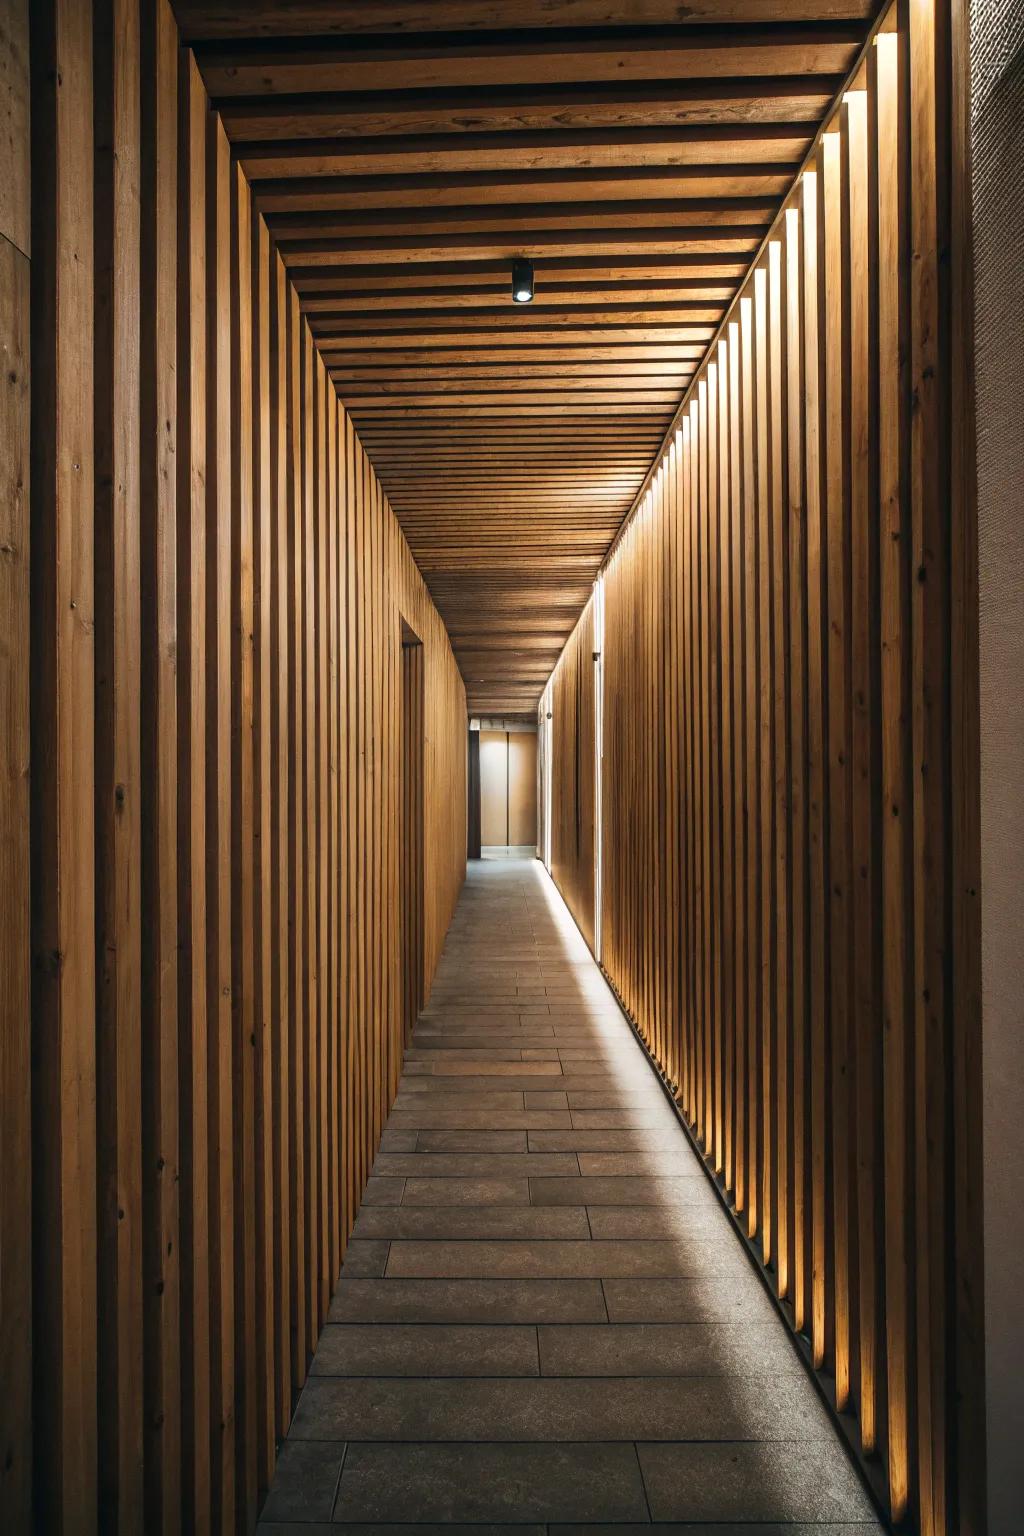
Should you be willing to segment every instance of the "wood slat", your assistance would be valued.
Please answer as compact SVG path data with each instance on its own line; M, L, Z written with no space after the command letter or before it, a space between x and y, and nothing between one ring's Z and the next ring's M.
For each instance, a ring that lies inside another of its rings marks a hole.
M0 971L0 1247L4 1255L3 1316L0 1326L0 1376L5 1384L0 1409L0 1499L13 1526L26 1530L31 1524L32 1476L32 1257L31 872L29 776L30 748L30 500L31 404L30 391L31 197L29 36L31 15L26 0L13 0L3 11L4 115L10 127L4 138L0 179L0 351L0 545L5 553L0 568L0 733L4 742L0 779L0 921L4 950ZM121 1380L132 1380L127 1367Z
M229 0L211 5L205 0L179 0L177 11L184 35L190 39L224 36L328 34L374 34L431 31L615 25L621 22L621 7L616 0L522 0L512 9L498 0L364 0L303 0L299 3L261 3L257 9ZM870 0L779 0L773 11L785 20L865 19L871 14ZM759 0L689 0L685 17L693 22L741 22L762 20L764 7ZM634 24L660 25L680 20L678 0L633 0L629 17Z
M612 443L627 423L651 411L662 429L692 379L692 369L651 367L655 357L696 363L715 330L861 44L873 6L866 3L778 4L768 13L732 0L675 13L654 2L614 16L608 6L575 0L551 7L390 6L362 11L254 11L248 28L227 8L185 7L206 84L299 290L312 333L330 363L333 381L382 472L406 442L428 451L407 453L408 475L384 478L434 594L442 573L508 566L482 546L466 561L456 510L484 510L446 492L464 471L489 467L492 436L515 421L514 453L525 460L556 422ZM594 504L582 476L539 499L532 479L495 487L505 534L530 530L528 579L552 570L552 557L579 540ZM510 262L522 253L536 263L536 299L531 307L510 304ZM498 677L468 689L473 711L499 716L509 707ZM608 520L590 526L608 542L638 489L632 480L607 498ZM526 674L510 646L506 682L518 700ZM438 461L422 437L436 433L458 451ZM465 617L471 594L462 603L441 602L445 620ZM491 631L492 615L482 610L465 642ZM448 438L453 413L476 434ZM430 504L436 515L433 530L416 513Z
M396 1083L411 1000L431 979L465 867L465 691L442 622L333 383L261 213L165 0L32 7L34 273L0 223L0 286L6 298L0 414L4 483L0 700L6 742L1 797L4 907L0 1129L4 1407L0 1466L5 1522L20 1531L227 1531L253 1529L325 1315ZM409 704L422 744L419 877L406 900L418 939L407 957L396 921L400 771L407 731L400 705L400 614L421 638L421 694ZM4 188L0 214L14 219L17 187Z
M142 857L140 524L140 341L128 294L140 284L140 27L133 6L97 7L94 61L97 106L95 176L96 258L95 443L97 483L95 565L96 599L96 876L99 968L97 998L97 1090L99 1227L98 1306L101 1314L116 1320L107 1347L99 1351L98 1395L100 1522L115 1528L144 1523L144 1411L143 1150L143 1048L137 1023L142 991L142 911L137 875Z
M811 145L812 134L801 124L760 122L654 128L531 131L421 135L410 137L360 134L358 138L318 137L318 113L286 114L269 101L264 119L258 102L247 104L223 103L222 114L247 161L251 157L261 199L289 191L297 197L317 194L321 175L347 178L478 174L493 171L520 177L567 170L575 174L625 167L647 167L661 175L671 175L673 167L797 162ZM269 168L278 159L287 168L279 174ZM263 141L264 120L270 127L268 139Z
M981 1299L952 1284L978 1257L954 1132L977 1108L975 1004L953 989L950 948L959 922L960 983L970 990L972 933L962 905L954 921L954 867L973 858L969 808L955 826L950 807L971 802L973 684L964 660L971 598L970 514L962 440L950 430L959 384L952 365L956 313L941 271L949 245L951 44L944 10L926 1L893 10L837 108L694 381L597 581L604 616L599 758L577 706L592 609L575 626L540 700L540 729L548 722L550 868L585 934L592 934L594 847L576 844L591 803L601 800L601 964L661 1071L823 1389L836 1406L875 1493L896 1523L927 1532L975 1528L983 1478L973 1465L964 1482L964 1438L976 1447L977 1427L966 1401ZM666 728L665 670L679 729Z
M92 6L66 0L31 7L33 165L31 196L33 218L31 474L31 703L32 1199L33 1520L46 1528L98 1529L97 1371L95 757L94 431L92 401L80 382L90 376L94 351Z
M692 27L675 34L670 30L608 38L582 34L568 50L563 40L454 42L441 47L366 46L358 48L206 45L200 52L207 87L215 98L273 94L322 93L493 88L524 84L536 87L614 80L621 82L844 74L851 67L862 36L856 25L825 22L792 29L736 26L726 31Z

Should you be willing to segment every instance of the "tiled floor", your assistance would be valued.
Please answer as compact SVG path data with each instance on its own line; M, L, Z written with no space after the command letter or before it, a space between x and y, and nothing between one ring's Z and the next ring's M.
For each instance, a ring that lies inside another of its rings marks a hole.
M421 1018L324 1332L263 1514L262 1536L301 1532L426 1533L455 1528L498 1536L625 1534L657 1523L664 1531L865 1536L877 1531L870 1502L638 1045L539 863L504 860L472 864L427 1010Z

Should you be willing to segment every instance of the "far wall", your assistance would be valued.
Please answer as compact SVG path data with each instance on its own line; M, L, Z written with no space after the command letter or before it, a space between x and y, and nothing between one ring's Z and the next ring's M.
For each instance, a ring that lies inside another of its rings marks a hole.
M535 846L537 837L536 776L537 733L530 731L480 730L481 841L482 846Z

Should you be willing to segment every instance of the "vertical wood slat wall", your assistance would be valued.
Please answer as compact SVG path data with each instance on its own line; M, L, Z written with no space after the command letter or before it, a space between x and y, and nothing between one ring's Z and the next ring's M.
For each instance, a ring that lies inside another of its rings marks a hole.
M852 1417L865 1464L893 1517L928 1533L984 1530L982 1401L971 1351L980 1347L980 1192L966 1185L979 1138L976 995L955 934L973 919L972 852L954 833L954 803L977 792L954 774L964 714L954 679L969 687L953 604L971 580L957 565L966 506L951 490L951 428L962 403L950 364L951 45L948 8L928 0L894 6L832 119L691 390L680 423L604 571L602 964L675 1094L686 1120L839 1410ZM567 646L546 695L554 719L551 870L585 932L593 911L573 842L580 800L577 761L593 766L591 726L577 712L585 624Z
M27 663L30 631L30 290L31 280L29 28L29 0L2 0L0 7L0 112L6 129L0 139L0 946L0 1321L0 1506L17 1526L28 1527L31 1491L30 1434L24 1419L31 1396L31 1163L26 1154L31 1122L30 1013L31 1008L29 739L30 693Z
M423 824L421 987L428 986L465 868L465 696L446 635L375 475L316 353L297 301L165 0L48 0L21 10L22 110L28 111L27 21L32 23L32 253L29 264L27 132L22 183L4 189L0 253L4 330L3 628L0 675L5 747L3 792L2 1437L0 1504L10 1530L222 1531L251 1528L320 1327L400 1068L406 1018L398 917L403 618L422 640ZM32 282L31 518L29 512L28 283Z
M424 872L423 855L423 646L403 636L401 664L401 712L402 730L399 819L399 904L403 985L402 1011L404 1042L408 1044L424 998L422 896Z
M550 769L553 784L570 786L569 794L552 796L551 871L589 945L594 947L595 887L593 765L595 748L594 616L592 599L569 638L559 664L557 685L542 701L541 709L551 708L550 736L552 758ZM539 796L541 809L545 797Z

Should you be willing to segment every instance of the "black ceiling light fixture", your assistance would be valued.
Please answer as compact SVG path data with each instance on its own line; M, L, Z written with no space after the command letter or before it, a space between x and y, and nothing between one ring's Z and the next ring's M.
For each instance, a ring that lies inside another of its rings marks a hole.
M534 295L534 272L533 263L528 259L522 257L513 259L512 270L512 297L514 302L522 304L532 302Z

